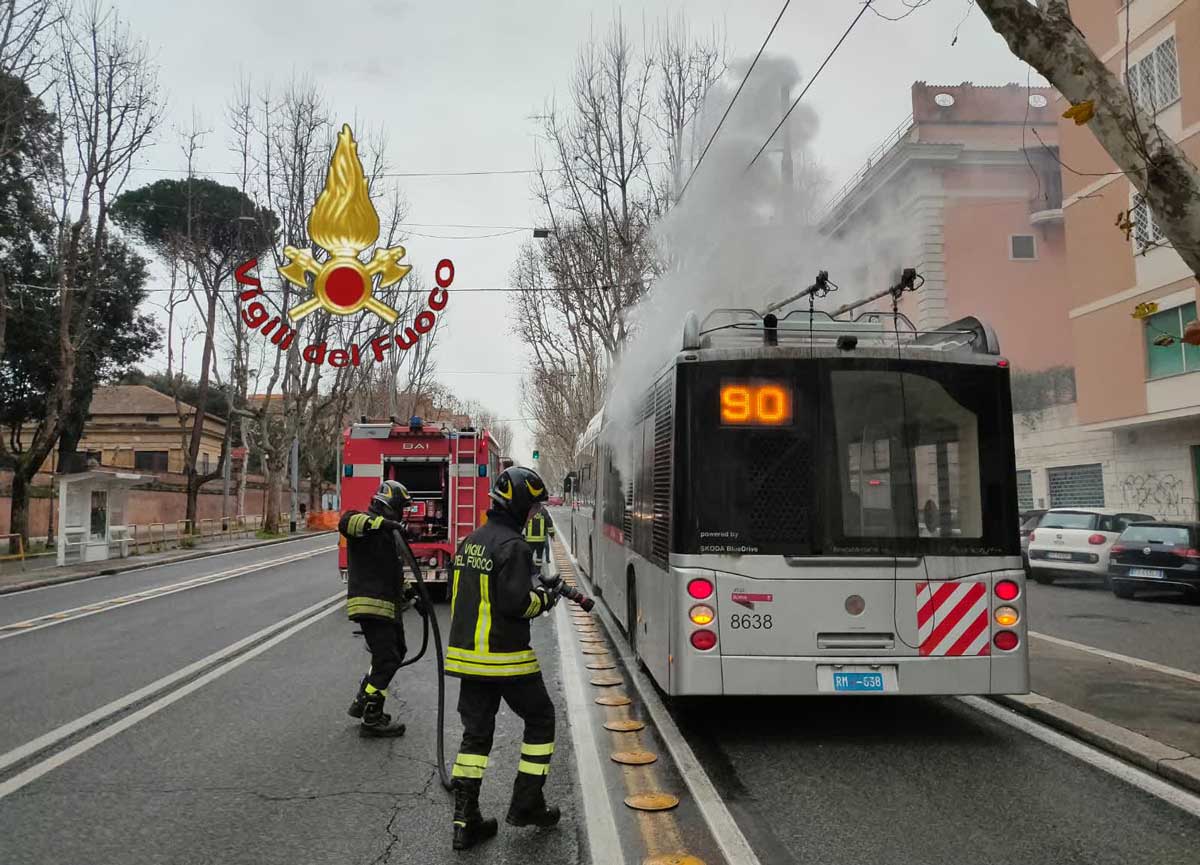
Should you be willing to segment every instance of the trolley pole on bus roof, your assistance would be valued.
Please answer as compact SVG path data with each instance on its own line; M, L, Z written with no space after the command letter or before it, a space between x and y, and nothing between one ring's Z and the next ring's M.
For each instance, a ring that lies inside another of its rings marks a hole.
M832 316L836 317L844 313L886 297L891 296L898 301L901 294L906 291L913 291L917 288L916 281L918 277L915 268L904 268L896 277L897 281L895 285L852 303L845 304L833 311Z
M819 295L824 292L827 292L830 284L828 271L823 270L818 273L814 284L798 293L783 300L770 305L764 311L764 313L770 313L787 305L795 301L811 295Z

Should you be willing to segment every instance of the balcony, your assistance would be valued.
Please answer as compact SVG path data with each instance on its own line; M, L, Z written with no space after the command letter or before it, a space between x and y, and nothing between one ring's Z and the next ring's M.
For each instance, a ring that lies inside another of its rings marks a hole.
M1057 162L1050 164L1048 160L1038 153L1036 173L1038 180L1037 190L1028 203L1030 221L1032 225L1048 225L1063 222L1064 218L1061 174Z

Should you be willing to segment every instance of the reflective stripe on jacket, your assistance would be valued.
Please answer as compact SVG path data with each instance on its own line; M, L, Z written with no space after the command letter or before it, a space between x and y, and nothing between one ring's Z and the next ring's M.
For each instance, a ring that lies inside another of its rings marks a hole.
M403 567L391 532L383 528L384 517L373 514L350 510L343 514L339 522L339 531L347 540L348 575L347 582L347 614L350 619L373 618L396 620L403 584Z
M465 539L457 551L451 580L451 621L444 670L451 675L467 678L509 678L537 674L541 668L530 645L529 620L542 612L541 596L533 590L532 579L535 572L530 548L522 538L515 521L503 511L488 511L488 521Z
M552 521L544 512L539 512L529 519L524 528L524 536L526 541L530 543L538 543L547 541L547 526L550 535L554 535L554 527Z

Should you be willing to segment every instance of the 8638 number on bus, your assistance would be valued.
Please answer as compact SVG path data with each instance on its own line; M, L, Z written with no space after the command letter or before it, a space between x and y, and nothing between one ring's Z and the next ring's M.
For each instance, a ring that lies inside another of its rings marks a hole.
M752 630L769 629L773 629L773 619L771 614L735 614L731 616L730 625L731 629L748 629Z

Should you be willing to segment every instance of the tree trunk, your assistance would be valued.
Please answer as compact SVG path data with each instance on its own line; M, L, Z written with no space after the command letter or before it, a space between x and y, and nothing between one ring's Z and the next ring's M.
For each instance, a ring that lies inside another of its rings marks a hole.
M197 464L206 414L205 410L214 347L217 306L217 285L211 286L205 282L204 287L208 301L205 337L203 347L200 373L197 387L191 432L185 459L185 469L187 480L187 493L186 516L194 533L196 530L197 504L199 490L204 480L197 469ZM226 423L233 422L231 417Z
M1200 274L1200 173L1178 144L1159 128L1148 113L1135 105L1125 84L1098 57L1071 20L1066 0L1046 0L1039 9L1025 0L978 0L978 5L1015 54L1033 66L1073 105L1092 100L1096 111L1087 126L1135 188L1143 194L1157 224L1194 274Z
M275 461L270 459L268 455L264 455L263 461L264 479L264 510L263 531L270 533L279 533L279 497L282 484L282 477L275 465Z
M29 529L29 505L30 497L29 482L30 478L23 469L22 465L18 464L13 470L11 486L10 533L19 534L24 542L28 545Z

